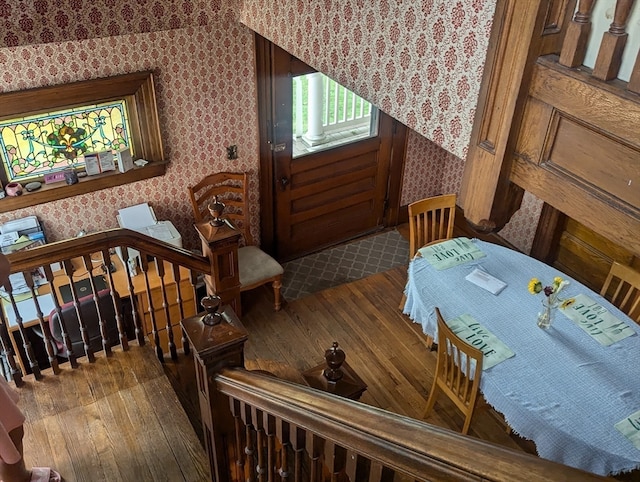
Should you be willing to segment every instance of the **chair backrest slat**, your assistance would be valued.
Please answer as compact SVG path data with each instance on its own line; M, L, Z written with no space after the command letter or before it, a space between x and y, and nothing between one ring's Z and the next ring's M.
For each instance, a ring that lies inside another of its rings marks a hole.
M602 288L600 294L628 315L635 321L640 324L640 272L637 271L630 267L614 261Z

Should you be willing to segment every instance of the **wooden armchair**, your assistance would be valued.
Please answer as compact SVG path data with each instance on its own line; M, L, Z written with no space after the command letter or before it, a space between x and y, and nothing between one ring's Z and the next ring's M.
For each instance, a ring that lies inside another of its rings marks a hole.
M456 203L456 194L448 194L423 199L408 205L410 240L410 246L409 255L411 260L420 248L435 241L450 239L453 237Z
M438 308L436 308L438 335L437 363L435 377L423 416L423 419L427 417L433 408L439 393L445 393L463 413L465 417L462 434L467 434L477 402L482 371L483 361L483 355L481 351L463 341L454 334L444 321Z
M628 315L635 321L640 324L640 273L632 268L614 261L602 288L600 294Z
M264 284L271 283L274 291L274 311L279 311L281 307L280 291L284 269L278 262L254 244L250 231L247 203L248 195L247 173L220 172L209 175L197 184L188 188L190 198L196 222L204 221L210 217L208 206L216 198L225 205L223 217L229 219L242 233L245 245L238 249L238 259L240 286L241 292L253 289Z

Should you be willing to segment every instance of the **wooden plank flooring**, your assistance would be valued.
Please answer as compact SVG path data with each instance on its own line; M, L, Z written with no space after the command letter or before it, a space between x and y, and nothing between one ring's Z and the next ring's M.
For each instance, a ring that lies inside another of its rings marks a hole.
M100 354L94 364L84 362L75 370L65 367L62 374L55 376L48 369L43 380L35 382L31 376L25 378L25 386L18 389L21 396L20 407L26 416L24 445L26 466L50 466L56 468L68 482L79 481L93 482L132 481L205 481L210 479L206 455L178 399L151 348L133 345L127 353L117 350L108 360Z

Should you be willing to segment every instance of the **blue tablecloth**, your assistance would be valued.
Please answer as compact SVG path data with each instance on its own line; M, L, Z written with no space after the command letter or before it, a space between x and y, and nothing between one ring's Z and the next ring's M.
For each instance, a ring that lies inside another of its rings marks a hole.
M437 272L424 258L415 257L409 265L404 312L423 327L423 332L437 338L435 307L439 307L445 320L467 313L491 331L514 352L515 356L483 372L481 389L487 402L502 414L516 433L535 442L539 456L601 475L619 473L640 467L640 451L614 427L616 423L640 409L640 327L627 316L590 289L561 272L537 260L512 250L479 240L473 240L487 257ZM537 315L541 310L543 294L533 295L527 291L528 280L538 277L545 284L550 284L556 275L568 280L570 284L560 293L560 298L567 298L582 293L601 303L615 316L631 326L635 334L608 347L602 346L560 311L556 312L552 326L546 331L536 325ZM476 267L507 283L507 287L496 296L464 279Z

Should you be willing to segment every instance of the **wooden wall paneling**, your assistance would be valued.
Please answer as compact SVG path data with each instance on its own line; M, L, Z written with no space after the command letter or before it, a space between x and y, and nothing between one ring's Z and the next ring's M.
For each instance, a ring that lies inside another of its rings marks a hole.
M542 45L540 51L540 55L544 55L554 53L558 53L561 51L567 27L571 21L576 4L576 0L552 0L549 4L542 33Z
M542 0L526 2L517 2L513 0L502 0L497 3L492 33L469 150L465 166L460 194L460 203L468 219L478 230L489 231L501 228L519 207L523 192L518 187L510 184L509 177L511 154L521 117L533 64L539 54L542 43L541 36L548 15L549 1Z
M640 253L640 200L638 160L640 156L640 138L636 130L640 120L640 103L635 95L627 93L622 83L605 84L593 80L588 74L556 65L557 56L540 58L535 68L528 102L524 110L523 123L528 129L522 129L518 138L511 179L520 186L569 216L602 235L611 242L627 247L631 252Z
M610 133L614 133L619 138L640 146L640 137L638 133L638 126L640 122L640 101L637 95L626 91L622 82L605 83L593 79L587 72L565 68L557 63L557 56L540 57L535 67L529 93L533 97L552 106L556 109L569 114L576 118L587 120L594 127Z

